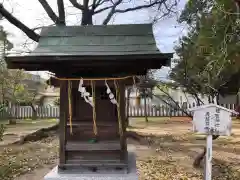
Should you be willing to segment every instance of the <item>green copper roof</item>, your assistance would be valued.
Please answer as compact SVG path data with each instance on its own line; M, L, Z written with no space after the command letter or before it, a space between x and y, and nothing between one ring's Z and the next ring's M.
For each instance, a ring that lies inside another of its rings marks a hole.
M17 69L24 69L29 71L46 70L60 74L60 71L66 75L66 71L72 72L71 76L75 75L79 77L79 74L88 76L91 74L97 77L100 76L120 75L121 73L139 75L145 75L148 69L159 69L162 65L169 66L173 53L161 53L157 48L153 33L151 24L128 24L126 25L106 25L76 26L62 26L44 27L40 34L40 39L37 48L29 54L17 56L7 56L6 60L8 68Z
M152 24L133 24L131 25L109 25L105 26L101 25L81 26L62 26L44 27L41 32L41 37L39 43L37 47L29 56L59 56L64 55L81 56L85 56L92 55L90 56L103 55L113 55L148 54L156 54L160 53L156 46L156 45L152 30Z

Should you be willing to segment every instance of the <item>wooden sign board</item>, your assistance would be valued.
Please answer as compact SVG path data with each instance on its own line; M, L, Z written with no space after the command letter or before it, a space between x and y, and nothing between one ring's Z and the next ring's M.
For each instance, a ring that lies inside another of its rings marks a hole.
M205 174L204 180L211 180L212 178L212 135L216 135L229 136L231 135L231 128L232 126L231 119L232 114L236 112L218 105L214 104L210 104L206 105L200 106L190 109L189 110L193 112L193 131L199 133L205 134L207 135L206 152L205 170L204 174Z
M230 136L231 134L232 123L231 121L232 117L231 117L233 113L237 113L236 112L218 105L214 104L210 104L206 105L200 106L190 109L189 110L193 112L193 131L198 133L205 134L209 135L209 134L213 135Z

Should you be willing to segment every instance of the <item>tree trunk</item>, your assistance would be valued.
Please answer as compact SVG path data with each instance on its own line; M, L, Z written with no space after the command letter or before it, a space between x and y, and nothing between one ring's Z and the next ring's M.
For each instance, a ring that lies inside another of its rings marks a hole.
M92 12L90 10L86 9L87 10L82 11L82 18L81 25L92 25L93 23L93 19L92 21L93 16Z
M37 111L33 104L31 103L30 105L32 109L33 113L32 120L36 120L37 118Z
M196 157L194 161L193 166L196 168L200 167L200 165L205 156L206 152L206 147L204 147L204 151Z
M12 116L12 112L9 118L9 125L16 125L16 120L17 114L18 112L17 111L18 109L16 105L14 108L14 113Z
M144 104L144 112L145 118L145 122L148 122L148 118L147 109L147 104L146 100L147 98L146 89L143 90Z

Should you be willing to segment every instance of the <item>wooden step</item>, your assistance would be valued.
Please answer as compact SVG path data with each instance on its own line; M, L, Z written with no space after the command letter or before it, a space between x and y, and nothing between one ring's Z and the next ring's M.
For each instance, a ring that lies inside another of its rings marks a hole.
M73 164L92 164L96 162L100 162L104 164L109 164L107 163L112 164L120 163L123 162L119 159L120 160L107 160L103 159L99 160L77 160L73 159L75 160L67 160L68 163Z
M127 166L127 164L121 161L108 161L110 160L106 161L103 160L99 161L100 160L96 161L92 161L76 160L67 160L65 166L69 166L84 167L100 167L104 166L107 167L112 167L123 168Z
M83 127L87 126L88 128L88 126L91 127L93 126L93 122L92 120L86 121L76 121L78 120L72 122L72 126L78 126ZM116 122L110 122L112 123L106 122L104 122L100 121L102 122L97 122L97 126L104 127L113 127L118 126L118 123ZM67 123L67 126L70 126L70 123Z
M105 151L91 151L85 150L87 151L66 151L66 160L86 160L88 161L93 160L97 161L106 160L111 160L109 161L116 160L120 160L121 158L121 150L117 150L113 151L109 150Z
M71 135L70 131L70 127L67 127L66 130L66 140L69 141L86 141L90 139L95 136L93 131L93 127L91 126L83 127L85 126L73 126L72 131L73 132ZM99 140L115 140L119 139L119 137L118 128L109 126L110 127L98 127L98 134Z
M66 150L69 151L104 151L109 150L113 151L117 150L121 150L120 142L118 141L100 141L96 143L84 142L67 142L66 145Z
M72 130L72 134L70 135L78 134L78 135L83 133L92 132L93 134L93 127L73 127ZM98 130L98 134L101 135L101 133L105 133L109 132L110 133L115 133L113 132L117 133L119 132L117 128L111 127L98 127L97 130ZM69 126L66 130L66 132L70 133L70 128Z

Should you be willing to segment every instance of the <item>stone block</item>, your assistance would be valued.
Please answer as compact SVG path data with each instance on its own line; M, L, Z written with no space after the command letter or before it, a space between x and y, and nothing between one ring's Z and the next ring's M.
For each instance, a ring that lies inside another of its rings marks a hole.
M106 170L102 169L97 171L98 172L93 172L89 170L83 169L75 170L71 170L59 171L57 166L47 174L44 178L44 180L138 180L138 175L136 165L136 158L134 153L129 151L128 156L128 173L126 173L120 170Z

